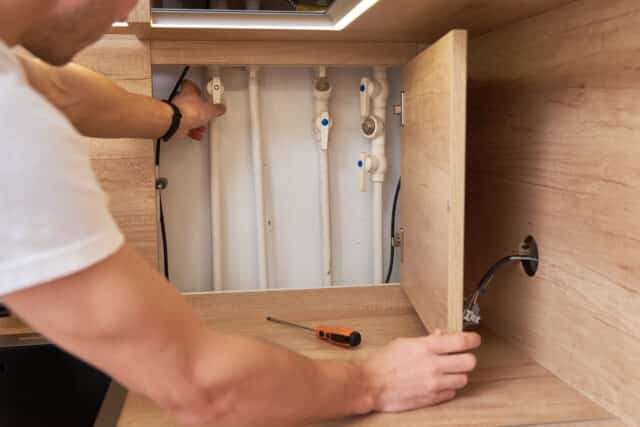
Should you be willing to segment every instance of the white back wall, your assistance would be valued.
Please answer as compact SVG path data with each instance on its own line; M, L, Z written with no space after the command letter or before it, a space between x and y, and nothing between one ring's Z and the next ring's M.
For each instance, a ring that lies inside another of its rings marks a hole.
M311 68L265 68L260 72L260 80L266 217L270 225L267 232L270 286L274 288L299 288L320 287L322 280L322 238L319 191L319 146L313 136L312 87L314 72ZM371 145L360 134L359 82L362 77L371 74L371 69L331 68L328 73L333 89L330 108L334 123L329 144L333 263L334 285L363 284L372 282L371 213L371 192L361 193L358 187L358 170L356 165L360 152L369 151ZM222 72L228 114L215 122L221 129L221 154L224 285L227 290L245 290L258 288L256 241L255 203L252 170L247 74L243 68L225 68ZM171 278L181 291L195 292L212 290L212 262L210 214L209 161L208 137L203 142L177 141L162 145L161 174L169 179L169 185L163 194L166 217ZM388 264L391 207L400 164L400 123L389 107L387 122L387 154L390 166L384 197L385 225L385 271ZM157 66L154 70L154 96L164 99L168 94L183 67ZM399 103L400 73L390 69L391 94L390 105ZM206 70L200 67L191 69L188 77L204 88ZM399 279L397 261L392 281Z

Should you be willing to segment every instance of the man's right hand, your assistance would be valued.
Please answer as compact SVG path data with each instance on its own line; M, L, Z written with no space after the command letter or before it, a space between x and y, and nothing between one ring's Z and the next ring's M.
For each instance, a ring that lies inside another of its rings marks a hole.
M399 412L437 404L454 398L457 391L468 384L468 374L476 367L476 357L470 351L480 346L482 337L475 333L464 333L443 335L438 332L426 337L397 339L364 362L364 369L373 388L373 410L380 412Z
M212 104L210 101L203 98L201 90L190 80L185 80L182 85L180 92L175 98L173 102L180 110L183 116L180 127L172 139L180 139L187 136L198 141L202 141L207 124L212 120L222 115L226 112L226 107L222 104Z

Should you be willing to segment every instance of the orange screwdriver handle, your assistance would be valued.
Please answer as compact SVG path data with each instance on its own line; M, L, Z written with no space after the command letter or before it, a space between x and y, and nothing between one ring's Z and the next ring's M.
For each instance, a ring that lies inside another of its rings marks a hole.
M325 340L341 347L353 348L358 346L362 340L361 334L358 332L348 328L338 328L321 325L316 328L316 336L320 339Z

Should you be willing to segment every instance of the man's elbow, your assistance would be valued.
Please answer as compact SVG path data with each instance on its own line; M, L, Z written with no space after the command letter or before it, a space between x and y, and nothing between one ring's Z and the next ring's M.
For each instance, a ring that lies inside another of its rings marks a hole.
M236 425L242 409L241 398L235 386L230 382L204 382L200 379L191 379L182 387L175 387L157 400L160 406L174 416L179 423L186 426L226 425L231 422Z

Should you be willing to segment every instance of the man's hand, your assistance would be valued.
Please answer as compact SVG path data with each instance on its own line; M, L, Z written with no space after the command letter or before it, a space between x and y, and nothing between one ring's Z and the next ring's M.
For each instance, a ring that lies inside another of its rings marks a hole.
M192 82L186 79L183 84L180 93L174 98L173 102L180 110L183 116L180 127L172 139L179 139L187 136L198 141L202 140L206 129L206 125L212 120L224 114L227 108L222 104L214 104L202 98L201 90Z
M457 391L468 384L468 374L476 367L476 356L467 352L480 346L482 337L475 333L466 333L443 335L437 330L436 333L424 338L404 338L395 340L380 352L363 363L365 371L372 384L374 397L373 410L381 412L398 412L433 405L453 399Z

